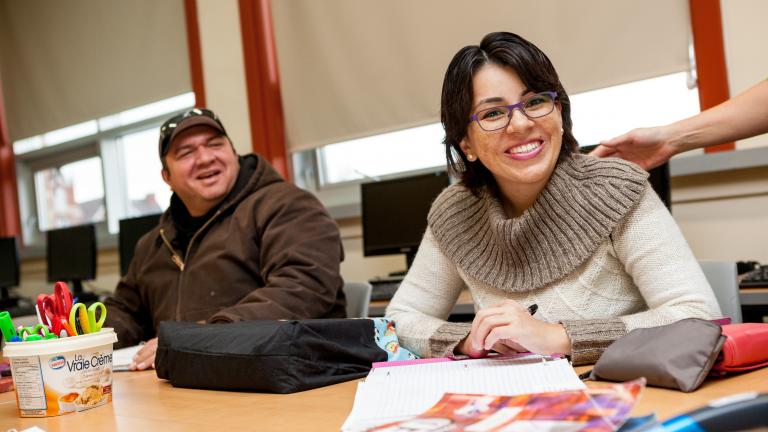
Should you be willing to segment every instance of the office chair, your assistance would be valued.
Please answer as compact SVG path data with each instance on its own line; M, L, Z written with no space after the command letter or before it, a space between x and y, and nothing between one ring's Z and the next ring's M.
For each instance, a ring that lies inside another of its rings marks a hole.
M346 298L346 310L348 318L367 318L372 288L370 284L366 282L346 282L343 288Z
M698 261L706 277L711 286L724 315L730 317L733 323L742 323L741 307L737 277L736 263L732 261Z

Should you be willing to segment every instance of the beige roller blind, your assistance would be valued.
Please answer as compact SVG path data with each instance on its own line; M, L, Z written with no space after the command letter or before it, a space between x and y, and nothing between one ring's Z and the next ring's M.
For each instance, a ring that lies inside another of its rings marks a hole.
M688 69L687 45L690 26L687 0L530 0L486 0L481 2L450 0L272 0L272 6L289 148L293 151L438 121L440 93L444 72L453 54L465 45L478 44L485 34L494 31L516 32L532 41L548 54L560 74L567 91L575 93Z
M183 4L182 0L82 0L48 1L0 0L0 70L4 91L9 133L12 140L29 137L187 92L191 90Z

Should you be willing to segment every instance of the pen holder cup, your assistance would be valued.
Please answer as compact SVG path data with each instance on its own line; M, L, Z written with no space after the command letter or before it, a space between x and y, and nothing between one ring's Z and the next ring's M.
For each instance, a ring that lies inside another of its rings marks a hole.
M10 359L13 378L17 396L19 417L42 417L55 416L88 409L109 403L112 399L112 361L113 343L118 340L112 328L103 328L101 332L57 339L6 343L2 354Z

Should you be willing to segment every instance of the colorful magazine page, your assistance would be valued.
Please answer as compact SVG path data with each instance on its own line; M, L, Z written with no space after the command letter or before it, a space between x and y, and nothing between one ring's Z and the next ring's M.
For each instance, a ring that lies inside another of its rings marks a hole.
M480 432L484 431L505 432L549 431L566 432L575 431L602 432L615 431L626 421L642 390L645 386L645 378L617 384L603 384L592 386L584 390L554 392L508 396L446 393L440 401L424 413L414 418L374 427L369 431L392 432L453 432L457 431Z

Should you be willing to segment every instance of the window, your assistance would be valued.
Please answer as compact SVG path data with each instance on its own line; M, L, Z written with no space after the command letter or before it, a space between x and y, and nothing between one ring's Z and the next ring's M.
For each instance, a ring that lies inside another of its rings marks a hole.
M161 166L158 156L157 143L160 124L173 114L194 106L194 95L189 93L105 117L18 141L13 143L19 178L19 198L24 242L28 245L42 245L44 231L87 223L96 223L101 238L116 233L120 219L162 212L169 206L171 191L161 178Z
M339 143L326 146L320 150L322 163L321 176L321 184L325 185L360 179L373 178L395 173L412 171L427 168L444 166L446 162L442 143L444 132L440 123L428 125Z
M688 88L688 73L682 72L573 95L569 95L572 107L573 134L581 146L592 145L625 133L635 128L661 125L670 123L697 114L699 110L698 90L694 87Z
M37 217L39 221L40 229L44 231L88 223L103 221L105 217L104 192L102 178L101 159L96 156L55 167L43 169L34 173L35 194L37 201Z
M315 192L332 211L334 206L354 204L358 198L350 184L409 174L437 167L445 167L444 132L440 123L327 145L318 149L293 154L295 180L298 185ZM698 93L694 85L689 85L690 81L688 72L682 72L578 94L570 95L574 135L581 145L595 144L638 127L665 124L699 113Z
M168 186L161 179L161 172L162 166L158 156L157 144L159 136L159 131L157 127L125 135L119 138L120 151L126 171L125 175L129 209L125 212L124 217L136 217L147 214L158 213L165 210L170 203L171 192Z

